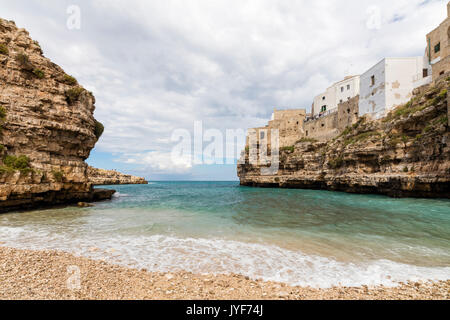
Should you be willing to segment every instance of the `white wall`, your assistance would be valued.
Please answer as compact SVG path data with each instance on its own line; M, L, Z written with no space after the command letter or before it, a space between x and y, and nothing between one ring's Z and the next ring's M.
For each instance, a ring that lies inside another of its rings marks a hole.
M343 80L330 86L325 92L319 95L314 98L314 115L320 114L323 105L327 105L327 111L331 111L336 110L337 112L338 105L341 101L344 102L348 100L348 98L352 98L359 94L359 81L360 83L359 75L351 78ZM347 88L348 84L350 87L349 91ZM344 91L340 90L343 86ZM322 99L325 97L325 100Z
M336 108L342 102L348 101L350 99L358 95L360 90L360 76L356 76L339 82L334 85L336 93L336 99L335 104Z
M414 88L414 81L417 75L423 72L423 57L413 57L411 58L390 58L386 59L386 113L398 106L407 103L412 97L412 92Z
M385 58L377 64L360 76L360 91L359 112L359 116L363 116L368 114L375 118L379 118L381 114L384 115L385 106L386 102L385 87ZM376 84L372 85L372 76L376 77L375 78L375 83Z

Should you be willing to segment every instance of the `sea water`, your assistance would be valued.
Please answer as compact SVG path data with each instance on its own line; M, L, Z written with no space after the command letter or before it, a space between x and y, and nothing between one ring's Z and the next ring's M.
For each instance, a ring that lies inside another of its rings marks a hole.
M425 199L394 199L382 196L360 195L323 191L248 188L239 186L238 182L155 182L148 185L118 186L110 187L118 191L112 201L98 203L92 208L77 208L73 207L27 212L17 212L0 215L0 245L28 249L56 249L95 259L102 259L117 264L159 272L187 271L199 274L240 274L256 279L283 282L287 284L325 288L337 285L351 286L370 285L395 285L399 282L427 280L450 280L450 201Z

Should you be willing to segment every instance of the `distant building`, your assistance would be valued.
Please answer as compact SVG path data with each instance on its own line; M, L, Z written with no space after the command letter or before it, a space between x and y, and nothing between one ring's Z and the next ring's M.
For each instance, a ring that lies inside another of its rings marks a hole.
M392 109L409 101L412 96L412 92L416 85L417 74L423 71L424 63L423 57L409 57L405 58L385 58L366 72L360 77L360 89L359 112L360 117L367 115L374 119L379 119L385 116Z
M360 85L360 76L349 76L345 78L345 79L334 84L321 94L316 96L313 103L312 110L312 115L315 116L336 112L339 104L345 102L358 95L359 95Z
M423 70L424 74L427 72L431 71L433 80L434 81L446 73L450 71L450 1L447 5L447 17L437 28L432 31L426 36L427 46L425 57L428 65L431 66L431 70L427 68L427 71Z

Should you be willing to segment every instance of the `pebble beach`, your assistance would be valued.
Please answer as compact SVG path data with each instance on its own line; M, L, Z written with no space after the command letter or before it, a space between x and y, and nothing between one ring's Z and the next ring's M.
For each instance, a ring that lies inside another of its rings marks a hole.
M261 281L238 275L197 275L185 272L169 273L152 273L147 271L121 267L101 261L92 260L57 251L31 251L0 247L0 300L193 300L197 299L208 300L245 300L249 299L264 300L446 300L450 299L450 280L437 282L404 283L392 288L380 286L371 288L366 286L354 288L348 287L336 287L325 289L294 287L279 283Z

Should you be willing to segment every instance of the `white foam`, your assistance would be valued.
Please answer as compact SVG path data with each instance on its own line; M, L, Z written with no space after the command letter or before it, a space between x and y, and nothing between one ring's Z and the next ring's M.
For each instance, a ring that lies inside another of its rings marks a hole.
M61 250L96 259L105 259L113 263L139 268L145 268L150 271L165 272L182 270L200 274L208 273L217 274L237 273L253 278L286 283L292 285L326 288L339 285L348 286L375 285L396 286L399 282L429 280L450 280L450 267L423 267L408 265L386 260L352 263L342 263L329 258L306 255L298 251L291 251L274 246L217 239L184 239L159 235L151 236L119 236L107 237L99 235L88 237L68 237L61 234L35 232L24 228L0 227L0 241L4 241L8 246L32 249L52 249ZM99 250L92 250L93 246Z

